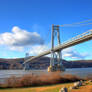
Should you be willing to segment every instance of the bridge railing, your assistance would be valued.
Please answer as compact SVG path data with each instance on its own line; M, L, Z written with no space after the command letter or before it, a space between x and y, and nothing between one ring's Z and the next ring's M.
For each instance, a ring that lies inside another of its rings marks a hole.
M61 45L69 43L76 40L84 37L88 35L92 34L92 30L90 30L86 32L76 36L62 43Z

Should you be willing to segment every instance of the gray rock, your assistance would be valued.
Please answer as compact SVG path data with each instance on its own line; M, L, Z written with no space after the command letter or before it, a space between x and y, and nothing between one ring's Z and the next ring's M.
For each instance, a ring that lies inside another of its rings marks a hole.
M68 92L68 89L66 87L62 87L64 88L61 88L59 92Z

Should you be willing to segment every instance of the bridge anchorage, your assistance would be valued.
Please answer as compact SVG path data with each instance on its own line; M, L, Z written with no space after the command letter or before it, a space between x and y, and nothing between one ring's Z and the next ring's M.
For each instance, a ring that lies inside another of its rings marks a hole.
M62 58L61 49L57 51L54 51L54 46L55 48L54 43L55 36L57 36L58 45L61 45L60 37L59 26L60 25L52 25L52 29L51 40L51 53L50 66L48 67L48 71L52 71L50 72L57 71L65 71L65 69L62 63Z

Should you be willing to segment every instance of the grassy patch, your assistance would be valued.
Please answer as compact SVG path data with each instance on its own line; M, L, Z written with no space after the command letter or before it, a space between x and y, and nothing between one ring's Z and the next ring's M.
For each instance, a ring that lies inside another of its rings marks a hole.
M42 86L36 87L22 88L12 88L0 89L0 92L59 92L59 90L63 87L65 87L70 88L68 87L73 86L73 83L64 83L62 84L58 84L46 86L44 86L40 87ZM90 83L89 83L84 86L82 86L77 89L75 89L68 92L92 92L92 82ZM86 82L85 81L85 83L86 83Z
M8 89L10 88L6 89L0 89L0 92L58 92L60 88L66 86L68 88L72 85L74 84L72 83L66 83L62 84L52 85L49 86L37 87L23 88L12 88Z

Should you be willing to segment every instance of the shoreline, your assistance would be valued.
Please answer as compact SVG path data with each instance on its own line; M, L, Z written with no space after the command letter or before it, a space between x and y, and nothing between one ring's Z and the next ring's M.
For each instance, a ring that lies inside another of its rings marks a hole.
M44 86L32 87L28 87L24 88L26 87L20 88L10 88L0 89L0 92L30 92L28 91L33 92L59 92L59 90L63 87L67 87L69 91L69 88L71 85L72 87L74 82L71 83L65 83L52 85ZM68 92L91 92L92 88L92 82L90 83L89 83L80 87L77 89L73 89L70 91ZM87 80L86 83L88 82Z

